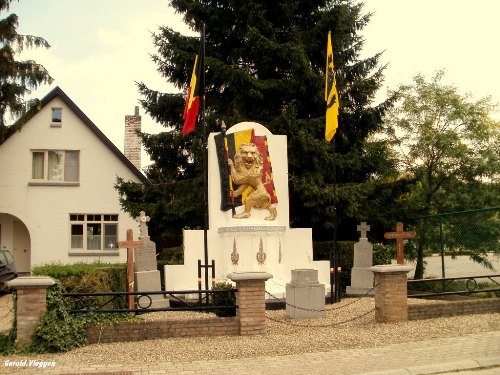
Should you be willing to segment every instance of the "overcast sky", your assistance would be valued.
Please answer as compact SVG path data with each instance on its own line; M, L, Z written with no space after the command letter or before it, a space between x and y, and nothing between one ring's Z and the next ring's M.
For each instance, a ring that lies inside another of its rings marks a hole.
M134 81L142 81L151 88L162 91L176 92L159 74L149 55L156 52L153 47L151 33L158 30L159 25L168 25L185 34L193 34L182 22L181 17L169 8L167 0L22 0L12 3L11 10L19 16L18 32L44 37L52 46L47 50L35 50L24 54L21 58L32 58L46 67L55 80L51 86L45 85L32 94L40 98L58 85L106 135L119 149L123 150L124 116L133 113L139 97ZM463 94L470 92L476 100L490 95L496 103L500 103L499 47L500 27L497 19L500 14L500 1L491 0L365 0L364 12L374 12L371 21L363 31L365 39L363 58L384 51L381 64L388 64L384 89L380 91L379 98L385 97L386 87L394 88L401 83L411 83L414 76L420 72L430 79L439 68L446 71L445 82L455 84ZM164 130L140 110L143 120L143 131L154 133Z

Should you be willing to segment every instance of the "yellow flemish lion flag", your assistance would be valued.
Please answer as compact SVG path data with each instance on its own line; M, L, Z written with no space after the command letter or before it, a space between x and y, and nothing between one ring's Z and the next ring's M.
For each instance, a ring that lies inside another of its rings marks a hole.
M326 117L325 139L328 141L332 140L338 126L338 120L339 104L334 67L333 55L333 51L331 39L331 32L328 33L327 50L326 75L325 82L325 100L327 104Z

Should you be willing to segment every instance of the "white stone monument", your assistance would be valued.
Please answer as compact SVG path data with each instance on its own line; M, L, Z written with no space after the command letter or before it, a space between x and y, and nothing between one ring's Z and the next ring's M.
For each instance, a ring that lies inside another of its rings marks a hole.
M142 210L139 217L134 220L140 223L140 233L139 240L142 240L144 247L141 249L134 249L134 265L135 287L135 292L148 292L161 291L161 285L160 272L157 268L156 250L156 246L155 242L151 241L148 232L147 223L150 219ZM145 296L136 296L136 303L138 308L158 308L169 307L169 300L165 298L163 294L145 294Z
M360 240L354 244L354 255L353 266L351 270L351 285L346 287L346 294L351 295L374 295L373 284L374 276L373 278L373 273L370 269L373 264L373 245L367 240L367 233L370 229L370 226L365 223L367 222L363 222L357 226L357 230L361 232Z
M263 185L272 180L277 202L262 209L255 207L248 211L248 204L236 207L234 218L231 210L223 211L220 206L222 200L220 171L215 141L216 133L211 133L208 139L208 188L209 228L207 232L208 252L208 263L215 259L215 276L217 280L225 280L228 274L246 272L268 272L274 276L266 282L266 290L279 298L284 298L286 287L293 269L317 269L319 282L329 286L329 261L313 261L312 236L312 228L289 228L288 166L287 161L287 139L285 135L274 135L260 123L244 122L235 125L227 131L227 136L234 139L242 132L253 129L253 134L260 137L266 136L265 144L269 155L262 155L265 163L270 161L272 168L270 173L264 172ZM197 263L199 259L204 263L204 230L184 230L184 265L165 265L165 290L198 290L198 274ZM257 202L256 193L251 198L250 193L247 197L247 201ZM245 181L234 174L234 182L238 181L245 186ZM236 156L232 166L237 169Z

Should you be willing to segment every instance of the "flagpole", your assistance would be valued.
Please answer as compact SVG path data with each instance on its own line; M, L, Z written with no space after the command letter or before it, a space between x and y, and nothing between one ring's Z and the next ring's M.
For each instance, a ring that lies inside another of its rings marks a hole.
M334 210L334 243L333 247L335 259L334 260L334 268L335 290L335 295L334 302L340 302L340 255L338 249L337 243L338 221L337 205L336 192L337 183L336 178L337 161L336 152L336 142L334 137L333 142L333 158L334 156L333 165L333 188Z
M336 87L336 82L333 57L333 51L331 39L331 32L328 32L327 43L327 51L325 77L325 100L327 104L326 117L325 139L330 142L333 137L333 190L334 212L334 229L333 248L330 252L330 297L331 303L336 302L340 302L340 274L341 270L340 263L340 254L337 247L338 215L337 208L336 185L336 146L334 137L338 126L338 109L339 105L338 94Z
M201 116L203 131L203 139L202 143L203 153L203 162L204 204L204 248L205 290L209 290L208 269L208 228L209 224L208 217L208 177L207 158L208 148L205 111L205 70L204 66L205 62L205 23L202 23L201 40L201 63L202 63L200 88L201 88L200 99L201 97ZM206 301L207 305L209 303L207 295Z
M228 144L226 132L227 129L225 124L223 120L222 121L221 127L222 133L222 139L224 147L226 162L226 166L228 173L229 178L228 179L229 196L231 204L232 216L233 218L236 214L235 209L235 204L234 191L232 190L231 179L231 173L229 165L229 161Z

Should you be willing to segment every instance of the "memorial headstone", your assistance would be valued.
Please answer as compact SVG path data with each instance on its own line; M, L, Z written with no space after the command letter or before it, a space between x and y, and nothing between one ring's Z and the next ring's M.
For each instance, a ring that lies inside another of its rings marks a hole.
M357 226L357 230L361 232L359 240L354 246L354 253L353 266L351 270L351 285L346 287L346 293L349 295L374 295L373 286L373 279L374 281L373 272L369 269L373 264L373 245L368 241L367 234L371 227L365 223L367 222L363 222Z
M145 215L144 211L141 211L139 216L135 220L140 223L140 233L139 238L143 243L143 248L134 250L135 292L144 292L161 291L161 280L160 272L157 268L156 250L156 246L155 242L151 241L148 232L147 222L151 219ZM169 307L169 300L164 298L162 294L152 294L147 297L138 296L137 300L138 308L142 308L147 307L154 308Z

